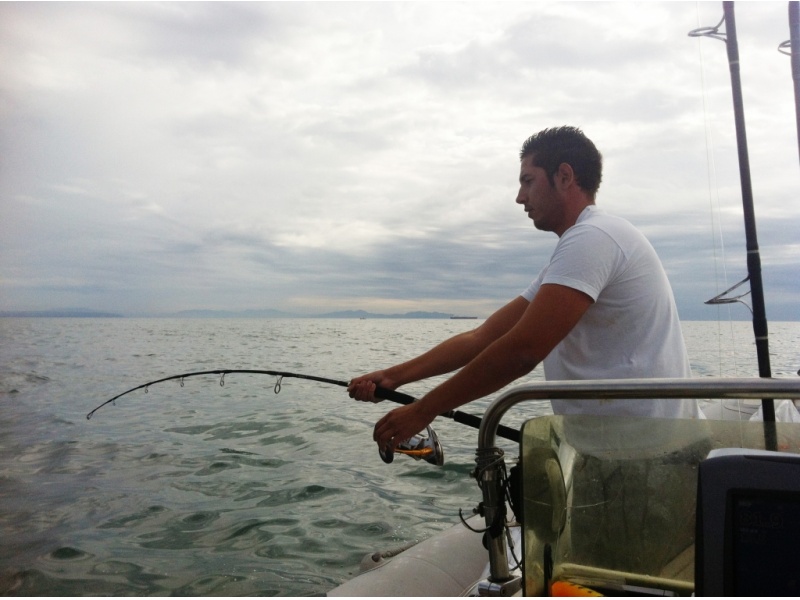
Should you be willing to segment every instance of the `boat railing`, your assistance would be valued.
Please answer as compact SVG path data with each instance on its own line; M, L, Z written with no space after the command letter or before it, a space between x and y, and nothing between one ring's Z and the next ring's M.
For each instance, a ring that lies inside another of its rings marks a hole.
M500 395L486 410L479 430L477 456L478 468L476 472L483 495L482 509L488 533L485 542L489 552L489 578L481 590L481 595L509 595L517 592L521 586L521 578L511 574L503 530L496 525L505 517L505 501L504 490L505 466L502 450L496 447L497 430L504 415L517 404L534 400L635 399L696 399L721 400L800 399L800 379L746 378L692 378L688 379L636 379L536 382L515 387ZM764 423L765 449L770 447L769 438L774 435L774 423Z

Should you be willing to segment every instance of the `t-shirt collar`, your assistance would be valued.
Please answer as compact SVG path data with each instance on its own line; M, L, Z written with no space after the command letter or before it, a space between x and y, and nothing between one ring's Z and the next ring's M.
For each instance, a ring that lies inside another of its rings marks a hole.
M579 223L585 219L593 212L598 210L597 206L592 204L593 205L587 205L582 211L578 217L575 223Z

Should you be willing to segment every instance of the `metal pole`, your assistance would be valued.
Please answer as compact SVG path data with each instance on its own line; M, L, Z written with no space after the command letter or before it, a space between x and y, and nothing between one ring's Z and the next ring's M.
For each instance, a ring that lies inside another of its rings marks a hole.
M483 514L486 525L486 534L484 538L484 542L489 554L490 571L488 581L481 595L488 595L492 596L503 595L502 590L504 584L512 579L508 565L504 535L505 519L505 502L502 489L503 459L503 451L497 447L487 448L478 448L476 459L477 465L476 477L480 480L480 484L483 494Z

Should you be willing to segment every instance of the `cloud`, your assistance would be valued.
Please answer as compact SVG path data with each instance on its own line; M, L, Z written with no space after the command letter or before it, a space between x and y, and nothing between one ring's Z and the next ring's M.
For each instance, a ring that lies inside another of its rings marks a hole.
M722 43L687 38L688 30L720 20L718 5L678 3L453 3L98 3L1 3L0 16L0 309L30 309L80 305L118 312L170 311L191 308L351 308L427 310L487 314L524 289L547 259L556 237L535 231L515 201L520 142L540 128L565 123L581 125L605 155L605 174L598 201L603 208L629 218L652 239L673 282L683 313L701 319L722 231L732 272L741 270L741 211L728 71ZM773 50L787 35L785 13L770 3L737 5L751 158L768 298L781 318L790 318L800 297L793 259L798 251L790 223L797 221L797 153L788 59Z

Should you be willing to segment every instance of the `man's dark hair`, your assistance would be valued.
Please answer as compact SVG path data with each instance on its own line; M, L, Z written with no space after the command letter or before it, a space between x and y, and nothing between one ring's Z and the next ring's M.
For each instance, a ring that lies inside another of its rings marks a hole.
M555 185L555 175L560 164L567 163L572 167L578 185L594 199L602 178L602 156L594 145L578 127L563 126L545 129L528 138L524 143L520 152L520 161L530 155L534 165L545 170L549 177L551 184Z

